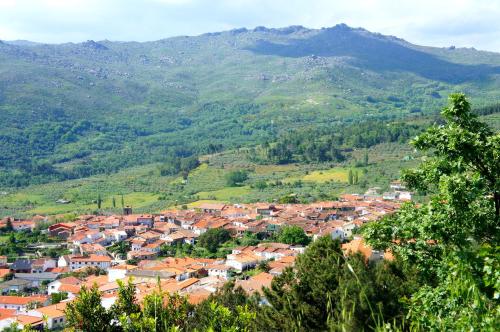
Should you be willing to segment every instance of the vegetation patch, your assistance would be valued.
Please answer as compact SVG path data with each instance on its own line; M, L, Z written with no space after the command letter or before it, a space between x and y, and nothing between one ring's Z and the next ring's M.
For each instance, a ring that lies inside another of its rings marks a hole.
M317 182L321 183L329 181L348 182L348 176L349 170L345 168L340 168L336 167L331 169L314 171L306 175L301 179L304 181L308 181Z
M245 195L249 193L252 189L248 186L244 186L240 187L229 187L218 190L206 192L200 192L196 195L201 199L210 199L222 201L231 201L240 198Z

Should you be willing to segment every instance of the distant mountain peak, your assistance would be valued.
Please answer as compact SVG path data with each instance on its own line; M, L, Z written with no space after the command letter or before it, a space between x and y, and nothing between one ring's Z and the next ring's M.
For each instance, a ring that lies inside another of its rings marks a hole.
M81 46L88 48L90 48L96 50L109 50L107 49L109 48L104 45L94 41L95 40L89 40L80 44L83 45Z

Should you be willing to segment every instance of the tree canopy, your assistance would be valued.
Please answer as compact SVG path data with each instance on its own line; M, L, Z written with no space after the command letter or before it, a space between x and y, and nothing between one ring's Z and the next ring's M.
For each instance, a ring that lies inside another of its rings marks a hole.
M278 241L283 243L295 245L307 245L310 241L309 237L308 237L303 229L298 226L285 226L278 231L277 237Z
M198 245L206 249L211 253L215 253L221 244L227 241L231 238L229 231L225 229L221 228L213 228L208 230L204 233L198 238Z
M409 313L411 324L415 329L432 330L489 330L498 325L500 289L498 269L500 257L498 253L499 227L500 134L492 132L486 124L479 122L471 110L470 104L463 94L452 94L450 98L450 104L442 112L445 123L439 126L433 126L412 141L414 147L430 154L418 168L404 172L403 179L410 187L431 193L430 202L420 205L409 203L402 207L398 213L379 222L369 224L364 231L369 243L379 249L389 249L407 264L415 267L422 286L411 298Z

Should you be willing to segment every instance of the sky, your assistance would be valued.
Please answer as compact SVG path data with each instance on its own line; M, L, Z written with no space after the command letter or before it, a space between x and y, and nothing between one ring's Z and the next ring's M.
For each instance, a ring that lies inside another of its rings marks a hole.
M478 49L500 52L500 0L309 0L0 0L0 40L15 40L20 39L48 43L77 42L88 40L150 41L180 35L194 35L243 27L252 28L257 26L278 27L301 25L311 28L329 27L340 23L402 38L416 44L434 46L474 47Z

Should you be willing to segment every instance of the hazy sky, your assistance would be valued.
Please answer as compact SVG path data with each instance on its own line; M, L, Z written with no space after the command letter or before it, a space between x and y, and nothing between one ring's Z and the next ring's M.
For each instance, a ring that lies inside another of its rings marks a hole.
M138 41L154 40L179 35L193 35L242 27L252 28L256 26L277 27L296 25L317 28L343 23L356 27L363 27L371 31L398 36L416 44L439 46L457 45L500 52L500 0L318 0L107 0L0 0L0 39L6 40L23 39L42 42L56 43L69 41L78 42L90 39L97 40L107 39L111 40Z

